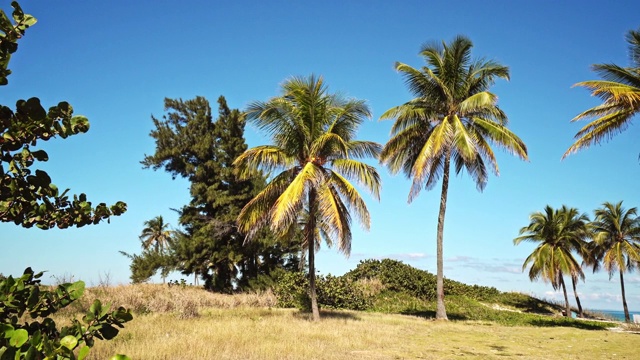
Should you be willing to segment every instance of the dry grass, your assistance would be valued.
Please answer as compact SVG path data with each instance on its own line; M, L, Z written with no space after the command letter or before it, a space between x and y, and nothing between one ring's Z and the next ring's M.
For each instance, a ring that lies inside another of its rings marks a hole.
M489 321L465 321L437 322L418 317L365 312L323 311L321 323L310 322L309 315L294 310L273 308L276 299L271 293L235 295L212 294L192 287L149 285L88 288L80 303L73 306L77 312L85 308L96 298L132 309L136 316L113 341L98 341L91 352L90 359L105 359L116 353L126 354L133 359L339 359L449 359L462 357L482 359L518 358L523 359L636 359L640 345L640 335L607 331L585 330L552 322L541 322L544 326L503 326ZM56 316L56 322L62 322L75 312L67 311ZM371 291L378 291L378 283L367 284Z
M212 308L229 309L241 307L259 307L266 308L275 306L276 298L270 291L259 294L240 294L234 295L218 294L204 291L200 288L187 286L171 286L155 284L141 284L139 285L124 285L112 287L103 286L86 289L85 293L80 300L64 311L61 315L86 311L95 299L100 299L103 303L109 301L115 306L122 306L137 314L160 314L169 313L176 314L182 318L189 318L198 316L200 310L206 308Z
M337 311L323 313L324 319L319 323L312 323L307 315L294 310L255 308L203 310L201 317L182 320L171 314L153 314L137 316L115 340L108 342L99 342L92 351L91 359L104 359L115 353L124 353L135 359L438 359L449 359L462 357L484 359L522 358L528 359L637 359L640 345L640 336L633 334L583 330L567 327L506 327L484 322L437 322L409 316Z

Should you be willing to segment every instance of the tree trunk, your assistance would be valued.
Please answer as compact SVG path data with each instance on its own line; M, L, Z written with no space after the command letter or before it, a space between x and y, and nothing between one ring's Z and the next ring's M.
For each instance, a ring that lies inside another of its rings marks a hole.
M436 319L443 320L448 320L444 300L444 287L443 264L443 236L446 207L449 181L449 176L450 164L449 153L447 153L444 165L440 206L438 219L437 232L437 302Z
M576 299L578 310L578 317L582 318L583 316L583 311L576 288L576 281L575 277L571 276L572 281L572 285L574 294Z
M319 321L320 319L319 310L317 301L315 267L315 232L316 220L315 215L316 197L316 193L314 189L310 189L309 194L309 219L305 227L304 232L305 238L308 248L309 274L309 294L311 302L311 308L313 317L313 321Z
M625 322L629 323L631 321L629 312L626 300L624 284L623 276L623 272L621 269L620 271L621 293L622 293L623 308L625 317Z
M563 291L565 302L565 316L567 317L571 317L571 310L569 302L565 284L562 273L560 273L560 283Z

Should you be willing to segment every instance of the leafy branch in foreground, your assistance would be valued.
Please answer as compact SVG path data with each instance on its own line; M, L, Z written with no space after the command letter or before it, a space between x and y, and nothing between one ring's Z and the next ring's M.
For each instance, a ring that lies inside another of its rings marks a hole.
M65 189L61 194L45 171L29 169L36 161L48 161L48 154L43 150L33 150L39 140L46 141L57 136L63 138L88 131L89 123L85 116L73 116L73 108L65 101L45 111L38 98L16 101L16 112L0 104L0 222L11 222L29 228L35 225L41 229L77 227L92 224L126 212L126 204L120 201L111 206L101 203L94 208L83 193L70 199ZM20 278L6 277L0 278L0 359L82 359L86 357L95 339L111 339L116 336L122 324L132 319L131 313L122 307L110 313L110 305L104 306L97 299L82 320L72 319L71 325L58 329L51 315L75 301L83 294L85 284L81 281L61 284L55 290L41 289L39 278L43 275L28 268ZM17 2L12 2L14 24L0 9L0 85L7 85L8 65L11 56L17 49L17 40L23 36L25 30L37 21L33 16L24 14ZM116 355L115 359L127 359L121 355Z
M52 290L42 289L40 285L42 272L35 274L31 268L27 268L22 276L18 278L8 277L0 282L0 359L39 359L43 357L50 359L85 359L96 338L109 340L114 338L125 323L133 319L129 310L120 307L110 312L111 304L102 305L100 300L95 300L82 320L72 319L71 325L62 327L59 331L50 316L73 302L82 296L85 286L84 282L65 283ZM32 320L20 321L26 317Z

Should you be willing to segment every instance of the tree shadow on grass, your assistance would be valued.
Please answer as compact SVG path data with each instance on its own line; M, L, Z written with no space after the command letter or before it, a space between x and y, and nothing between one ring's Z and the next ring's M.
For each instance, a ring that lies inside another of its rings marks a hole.
M545 315L553 315L555 312L551 309L549 309L549 305L544 304L539 301L535 301L533 298L529 300L524 302L519 302L511 305L515 306L519 310L526 313L538 314Z
M400 314L420 317L427 319L436 319L436 312L429 310L404 310L399 312ZM448 320L469 320L466 316L456 313L447 313Z
M607 330L608 327L612 327L610 323L599 323L587 322L578 320L557 318L550 318L548 319L541 318L537 319L533 319L528 322L532 325L539 327L571 327L579 329L588 330Z
M320 319L331 319L354 320L362 320L357 314L345 311L331 310L326 310L322 309L324 310L320 310ZM294 317L301 319L308 320L312 320L312 313L305 311L301 311L294 313Z

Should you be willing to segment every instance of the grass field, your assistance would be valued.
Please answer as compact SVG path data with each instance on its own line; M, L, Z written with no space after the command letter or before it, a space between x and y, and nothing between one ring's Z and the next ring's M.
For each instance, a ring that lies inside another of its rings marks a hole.
M275 300L272 294L220 295L193 288L169 288L159 285L137 285L89 289L77 307L85 306L96 297L133 309L136 315L113 341L97 341L90 355L90 359L106 359L117 353L127 354L133 359L455 359L462 358L495 359L515 358L524 359L639 359L640 335L606 330L607 324L579 321L554 317L493 310L483 305L464 309L473 303L450 300L452 318L467 319L442 322L428 319L429 311L420 311L420 304L414 305L416 315L387 314L378 312L323 311L321 323L312 323L308 314L292 309L274 308ZM495 320L473 320L470 312L479 312L484 309L481 316ZM58 315L60 321L70 317L70 311ZM396 297L389 302L401 302Z
M531 359L639 359L640 335L602 330L587 330L563 326L545 327L523 326L514 327L498 325L489 322L465 321L438 322L412 316L341 311L323 312L323 320L319 323L312 323L307 315L291 309L237 308L233 309L209 309L196 318L181 319L174 313L138 315L112 342L98 342L91 353L91 359L105 359L116 353L124 353L135 359L450 359L457 358L500 359L510 358Z

